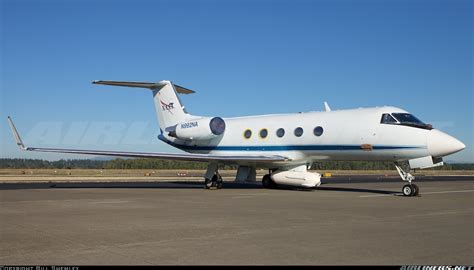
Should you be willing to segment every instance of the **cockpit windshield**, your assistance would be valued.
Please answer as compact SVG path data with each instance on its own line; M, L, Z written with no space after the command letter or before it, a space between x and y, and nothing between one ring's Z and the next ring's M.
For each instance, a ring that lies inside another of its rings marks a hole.
M428 124L423 123L423 122L411 114L407 113L395 113L389 114L387 113L382 115L381 122L383 124L389 124L402 125L416 127L426 129L432 129L432 126Z
M424 123L414 116L410 114L406 113L392 113L392 117L393 115L400 123L405 124L410 124L425 125Z

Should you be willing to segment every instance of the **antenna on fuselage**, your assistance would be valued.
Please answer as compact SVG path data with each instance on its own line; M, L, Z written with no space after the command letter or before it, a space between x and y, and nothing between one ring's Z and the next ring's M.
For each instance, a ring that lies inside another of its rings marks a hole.
M331 109L326 101L325 100L324 105L325 111L327 112L331 111Z

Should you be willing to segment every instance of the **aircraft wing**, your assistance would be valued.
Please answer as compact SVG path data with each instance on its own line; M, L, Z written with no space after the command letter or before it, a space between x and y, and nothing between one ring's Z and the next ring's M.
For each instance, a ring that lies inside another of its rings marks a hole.
M227 163L247 162L264 163L280 162L289 160L289 158L281 156L275 155L264 156L248 155L243 156L243 155L230 156L203 154L176 153L144 152L135 152L113 151L91 150L68 149L54 148L46 148L26 147L23 143L19 134L11 118L7 117L17 144L21 150L30 151L77 154L96 155L124 157L153 158L188 161L207 162L213 161Z

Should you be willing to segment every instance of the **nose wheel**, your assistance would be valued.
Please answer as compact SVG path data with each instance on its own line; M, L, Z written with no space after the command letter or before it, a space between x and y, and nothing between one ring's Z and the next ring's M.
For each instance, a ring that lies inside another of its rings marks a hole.
M415 184L407 184L403 186L402 191L403 195L406 196L417 196L419 193L419 187Z
M416 184L412 184L412 181L416 178L411 174L402 169L402 168L399 164L395 163L395 166L399 174L403 181L407 181L409 183L402 187L402 194L405 196L417 196L419 193L419 188Z

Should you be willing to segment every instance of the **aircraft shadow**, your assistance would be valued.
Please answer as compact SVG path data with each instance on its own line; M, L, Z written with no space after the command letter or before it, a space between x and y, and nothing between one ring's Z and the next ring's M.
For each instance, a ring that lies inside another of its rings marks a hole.
M169 182L103 182L93 183L89 182L85 183L69 183L65 182L53 183L4 183L0 184L0 190L38 189L93 189L97 188L102 189L204 189L204 182L187 182L171 181ZM304 189L288 186L278 187L278 190L282 190L304 192L332 191L347 192L369 193L382 194L396 194L400 191L391 191L374 189L325 186L321 186L314 189ZM263 189L263 188L260 182L252 183L242 183L224 182L223 189Z
M321 186L316 189L318 191L331 191L350 192L365 193L384 194L388 195L392 194L395 195L400 193L400 191L399 190L395 191L385 190L372 189L360 188L337 187L329 187Z
M101 188L106 189L110 188L115 189L157 189L204 189L204 182L177 182L170 181L172 182L101 182L93 183L89 182L85 183L69 183L65 182L51 183L4 183L0 184L0 190L30 189L64 189ZM224 188L229 189L261 189L262 187L260 183L224 183Z

